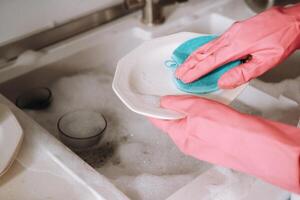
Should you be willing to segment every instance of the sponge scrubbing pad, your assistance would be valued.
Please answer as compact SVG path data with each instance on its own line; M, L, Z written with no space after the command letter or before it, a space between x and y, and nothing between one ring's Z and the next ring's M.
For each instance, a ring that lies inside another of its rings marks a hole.
M171 68L174 72L174 80L177 88L185 92L197 94L209 93L218 90L218 80L224 73L233 68L241 64L241 61L234 61L220 67L206 75L195 81L187 84L183 82L175 77L175 72L176 68L180 66L189 56L193 52L203 45L217 38L217 36L210 35L208 36L202 36L188 40L175 49L172 55L172 60L165 61L165 65Z

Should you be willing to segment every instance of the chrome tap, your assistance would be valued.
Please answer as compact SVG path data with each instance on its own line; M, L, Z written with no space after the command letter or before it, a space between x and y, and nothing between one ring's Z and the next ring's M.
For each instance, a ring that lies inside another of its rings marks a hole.
M160 24L164 22L165 18L163 14L163 7L168 5L176 3L186 2L189 0L123 0L125 1L125 5L129 8L142 7L142 22L147 25L153 25Z
M143 12L142 22L149 25L158 24L162 23L164 20L162 9L165 5L167 5L178 2L184 2L188 0L125 0L125 5L123 2L104 9L96 10L95 12L85 15L64 23L58 24L54 27L41 31L15 41L10 42L6 44L0 45L0 68L6 65L11 61L16 59L23 53L28 50L33 51L39 51L57 43L76 36L80 34L102 25L110 22L126 15L134 12L138 10L142 10Z

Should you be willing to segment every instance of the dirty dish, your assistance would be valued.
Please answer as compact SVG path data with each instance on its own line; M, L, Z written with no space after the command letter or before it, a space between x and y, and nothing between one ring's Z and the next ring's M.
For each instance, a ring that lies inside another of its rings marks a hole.
M85 110L77 110L65 114L58 120L57 127L59 131L60 135L59 136L63 143L72 148L79 149L88 148L98 143L103 135L107 125L107 123L105 119L101 113L95 111Z
M4 174L10 167L15 159L20 149L22 143L23 137L23 131L19 123L14 115L6 105L0 104L0 158L0 176Z
M161 96L170 95L183 95L190 94L182 91L177 88L173 81L173 72L165 66L165 61L170 59L175 49L187 40L201 36L204 34L191 33L189 32L183 32L167 36L158 38L145 42L137 48L121 59L118 63L112 86L114 91L124 104L131 110L139 114L149 117L172 120L180 119L185 117L184 113L180 113L167 109L161 108L159 104L159 100ZM223 103L228 105L232 101L244 90L247 84L246 84L234 89L228 90L218 90L218 91L206 94L191 94L194 95L209 98Z

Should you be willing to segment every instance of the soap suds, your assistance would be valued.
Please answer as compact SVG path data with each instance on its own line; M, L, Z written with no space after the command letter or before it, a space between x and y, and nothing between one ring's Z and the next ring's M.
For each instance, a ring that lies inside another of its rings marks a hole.
M152 125L147 119L128 110L115 95L111 88L112 78L112 73L100 72L88 72L77 75L61 78L54 82L50 87L53 93L54 99L51 106L48 109L39 111L25 111L50 132L58 137L58 132L56 128L57 119L62 115L67 112L78 109L85 109L94 110L102 113L107 121L107 126L104 137L101 141L98 148L83 152L78 153L83 159L89 163L102 174L108 178L122 191L131 199L141 199L146 200L159 199L165 199L211 166L210 164L194 159L181 153L165 132L164 134ZM225 185L213 186L209 187L210 195L210 199L233 200L245 195L249 189L249 185L253 184L253 179L241 173L231 173L229 178ZM279 84L269 84L261 83L262 87L266 88L270 87L281 88L291 87L292 93L299 90L298 86L300 81L300 77L297 80L289 81ZM300 96L298 92L294 99L300 102ZM249 110L250 113L254 111Z
M56 128L57 119L65 113L74 110L81 109L94 110L102 113L107 121L107 128L98 148L80 152L78 153L81 157L109 179L128 196L133 199L164 199L186 184L193 180L196 176L207 169L210 165L206 163L192 158L181 153L168 136L153 126L147 119L128 110L117 97L111 89L112 77L109 73L104 73L88 72L82 74L61 78L54 82L50 87L53 93L53 100L52 104L48 109L39 111L27 111L33 118L50 132L58 137L58 131Z

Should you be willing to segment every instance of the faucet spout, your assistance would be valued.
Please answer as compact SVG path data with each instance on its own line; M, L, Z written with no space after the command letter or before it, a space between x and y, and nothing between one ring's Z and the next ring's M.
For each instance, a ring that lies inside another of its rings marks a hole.
M143 9L142 22L147 25L154 25L163 23L165 21L165 17L163 15L163 8L158 0L156 3L154 0L145 0L145 5Z
M127 8L130 8L138 6L139 8L141 5L142 9L142 22L147 25L151 25L149 26L160 24L164 22L165 20L165 18L163 14L163 7L168 5L176 3L186 2L189 0L124 0Z

